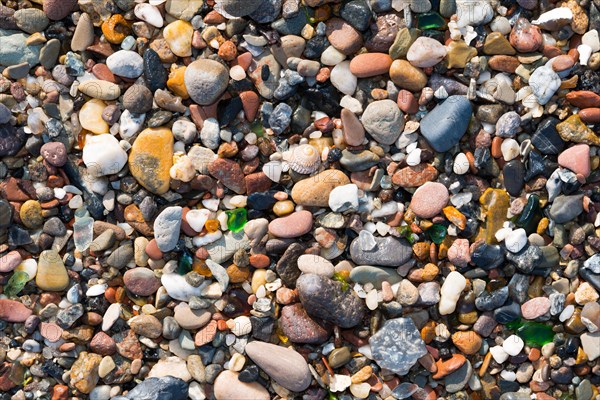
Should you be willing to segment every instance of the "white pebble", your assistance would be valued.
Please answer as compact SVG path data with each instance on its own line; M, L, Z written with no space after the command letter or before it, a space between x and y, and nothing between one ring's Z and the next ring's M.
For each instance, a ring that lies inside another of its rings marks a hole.
M421 160L421 149L417 148L416 148L407 155L406 161L407 165L412 166L416 166L420 164Z
M582 37L582 44L588 45L592 50L592 52L596 52L600 51L600 40L598 30L597 32L596 28L585 33Z
M461 293L466 285L466 280L458 271L452 271L446 278L441 288L441 297L439 305L439 311L441 315L447 315L454 312Z
M523 249L527 243L527 235L525 229L520 228L511 232L505 239L505 245L508 250L513 253L517 253Z
M164 21L162 16L158 8L150 4L144 3L135 5L134 12L135 16L141 20L146 22L155 27L160 28L163 26Z
M516 140L511 138L507 138L502 142L501 149L502 154L505 161L509 161L517 157L520 153L520 148L519 144Z
M502 347L507 354L511 356L515 356L519 354L524 346L524 342L518 335L512 335L504 340Z
M507 360L509 356L502 346L498 346L491 347L489 350L492 355L492 356L497 363L501 364Z
M464 153L460 152L456 156L454 160L453 168L453 172L458 175L462 175L467 173L469 169L469 162L467 157Z

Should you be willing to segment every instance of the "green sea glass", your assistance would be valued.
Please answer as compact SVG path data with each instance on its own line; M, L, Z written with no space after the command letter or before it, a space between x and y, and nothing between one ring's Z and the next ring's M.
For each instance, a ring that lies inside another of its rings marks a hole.
M438 224L433 224L426 232L434 243L438 245L441 244L446 236L447 232L447 228L445 226Z
M525 229L528 234L534 233L542 217L542 215L539 203L539 197L533 194L529 196L527 203L522 212L518 217L515 222L517 227Z
M439 14L435 12L430 12L428 13L418 14L417 27L422 30L437 29L435 30L442 29L440 30L446 29L447 25L445 19Z
M3 291L6 296L10 298L16 296L24 287L29 280L29 276L26 272L22 271L15 271L5 286Z
M189 251L188 251L184 249L179 259L178 265L177 272L180 275L184 275L191 271L192 270L193 258Z
M244 227L247 221L247 213L246 209L242 208L237 208L233 210L225 211L228 217L227 222L227 226L229 230L235 233L241 231Z
M552 326L537 322L531 321L523 321L519 319L506 324L507 327L515 331L517 335L523 339L528 346L540 347L553 341L555 333L552 328Z

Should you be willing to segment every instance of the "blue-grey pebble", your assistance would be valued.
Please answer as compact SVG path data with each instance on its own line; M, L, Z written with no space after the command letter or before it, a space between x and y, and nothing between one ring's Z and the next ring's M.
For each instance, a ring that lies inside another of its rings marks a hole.
M442 104L437 106L422 119L420 127L422 133L425 138L434 149L439 152L443 152L447 151L457 144L465 133L468 127L472 111L472 107L470 102L466 97L457 95L448 97Z

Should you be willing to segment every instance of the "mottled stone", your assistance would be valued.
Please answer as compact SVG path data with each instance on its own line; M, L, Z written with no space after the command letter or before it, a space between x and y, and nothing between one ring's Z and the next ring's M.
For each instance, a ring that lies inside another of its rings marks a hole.
M386 321L379 331L374 334L369 340L372 356L379 366L400 375L406 375L419 358L428 353L422 338L412 319L408 318L398 318Z

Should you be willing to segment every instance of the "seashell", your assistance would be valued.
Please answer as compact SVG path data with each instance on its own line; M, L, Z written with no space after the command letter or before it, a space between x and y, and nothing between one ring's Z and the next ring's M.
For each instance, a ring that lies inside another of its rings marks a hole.
M320 155L318 151L314 146L307 144L301 144L293 150L291 158L289 162L291 170L301 174L310 174L318 170L320 165Z

